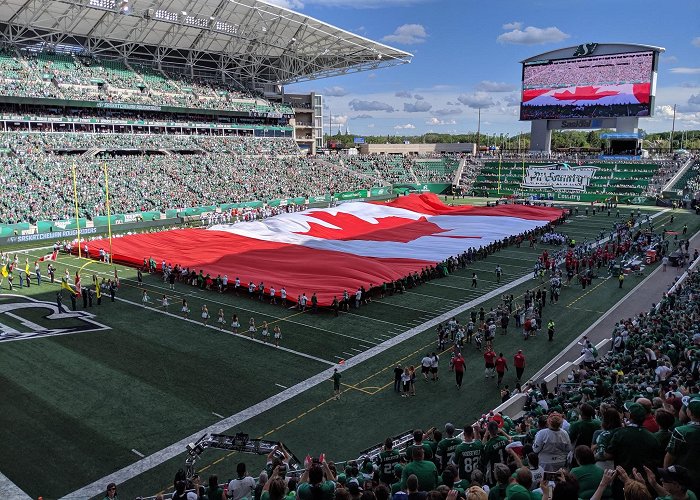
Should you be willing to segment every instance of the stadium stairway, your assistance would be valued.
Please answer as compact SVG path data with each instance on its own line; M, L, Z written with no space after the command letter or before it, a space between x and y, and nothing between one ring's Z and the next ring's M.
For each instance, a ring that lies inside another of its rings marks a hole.
M692 157L688 157L688 158L681 168L678 171L662 188L662 192L668 191L672 191L682 178L689 168L693 165L693 161Z
M330 170L340 169L358 176L365 178L373 185L387 185L391 184L384 179L378 176L375 176L349 168L342 159L338 164L318 158L311 160L316 164L321 166L325 169Z

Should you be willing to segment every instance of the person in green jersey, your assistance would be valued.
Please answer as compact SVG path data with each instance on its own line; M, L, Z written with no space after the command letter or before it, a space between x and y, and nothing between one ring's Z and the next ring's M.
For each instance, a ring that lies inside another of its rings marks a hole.
M341 374L339 373L337 368L335 368L334 371L332 378L333 381L334 399L338 400L341 396L340 390L340 386Z
M532 484L532 475L527 467L519 467L511 477L508 485L506 489L506 499L511 500L533 500L530 492Z
M455 448L454 457L458 467L459 479L469 481L473 471L481 469L483 451L484 447L483 443L474 437L474 430L472 426L464 426L463 433L463 441Z
M664 467L668 468L672 465L679 465L688 469L692 481L692 485L691 489L696 492L700 492L700 396L695 396L687 400L686 409L686 413L690 420L686 425L682 425L674 429L666 449L666 454L664 460Z
M509 438L501 434L496 422L490 421L487 427L487 430L483 438L485 442L484 447L482 464L485 468L487 481L491 484L496 484L495 465L506 462L506 453L505 449L509 442Z
M441 471L444 470L448 463L452 462L455 455L455 450L458 445L462 443L461 439L454 436L455 432L454 424L448 423L445 426L445 437L437 443L437 447L436 454L439 459L439 466Z
M394 469L395 465L400 464L401 456L399 452L393 449L393 442L391 438L386 438L384 445L384 450L380 452L377 458L377 463L379 471L379 478L380 482L387 485L392 485L394 478Z
M417 429L413 431L413 443L407 446L406 447L404 453L407 461L411 461L413 454L413 448L418 447L423 448L424 454L426 460L432 460L433 456L433 451L431 446L429 442L424 442L424 438L426 437L421 429Z
M663 453L654 435L642 427L647 414L645 408L637 403L625 403L625 409L629 414L629 420L626 426L618 430L612 437L607 451L613 456L615 466L620 466L630 474L635 467L640 471L644 465L653 467L660 465Z

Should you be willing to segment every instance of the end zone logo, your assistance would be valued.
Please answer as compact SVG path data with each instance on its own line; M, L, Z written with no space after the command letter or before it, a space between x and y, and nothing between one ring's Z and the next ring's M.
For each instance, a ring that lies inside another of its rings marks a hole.
M53 302L42 301L19 295L3 294L0 298L0 342L31 339L52 336L94 331L107 330L111 328L94 320L96 316L86 311L71 311L64 305L65 313L59 313L57 304Z
M571 166L566 163L560 163L556 164L539 166L528 166L525 176L521 185L522 188L539 189L565 190L570 191L585 191L598 168L594 166Z

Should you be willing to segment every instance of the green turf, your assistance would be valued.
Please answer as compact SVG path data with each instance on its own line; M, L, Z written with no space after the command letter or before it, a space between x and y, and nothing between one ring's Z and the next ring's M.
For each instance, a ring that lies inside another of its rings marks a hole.
M131 450L148 455L219 420L213 413L229 416L283 390L276 383L289 387L327 368L326 364L141 307L133 269L117 267L123 283L117 297L134 303L104 301L90 310L109 330L22 341L0 343L0 383L7 403L0 415L0 439L22 445L0 447L0 471L31 495L54 499L139 459ZM399 398L392 390L392 367L397 363L418 365L425 352L435 347L433 330L420 334L343 373L344 392L341 401L330 401L331 383L313 388L231 430L283 441L300 457L325 450L330 459L345 459L392 434L418 426L441 425L449 421L461 426L499 403L496 383L483 381L481 354L467 350L468 374L463 388L458 393L447 369L447 355L441 356L441 380L436 383L419 380L416 398ZM145 285L153 302L166 293L172 296L170 312L177 313L182 296L186 296L195 319L204 302L214 317L221 306L228 319L237 312L244 331L251 315L260 327L263 320L282 326L284 347L335 363L498 287L493 271L498 263L504 268L503 284L531 272L538 249L522 248L508 248L454 274L374 303L336 319L328 313L313 315L226 294L202 291L178 284L175 293L166 290L159 276L145 276ZM525 375L534 373L643 278L631 276L620 291L615 280L594 280L593 289L565 288L559 304L545 307L544 318L557 321L557 335L552 345L539 338L525 344L528 366ZM120 486L120 495L127 498L156 492L172 483L173 472L185 462L180 456ZM204 474L217 473L220 479L230 478L241 456L207 451L197 465ZM561 229L577 239L591 238L612 222L604 215L575 217ZM510 358L524 344L512 326L508 337L498 337L495 346ZM57 287L45 284L14 292L53 302ZM680 229L687 221L691 235L700 227L700 218L679 210L670 229ZM67 265L71 273L86 262L63 256L58 261L59 277ZM83 280L92 273L112 273L110 266L91 262L83 271ZM539 283L530 281L508 292L518 297ZM480 275L479 289L470 288L472 269ZM260 465L260 459L249 455L242 459ZM668 224L669 215L663 215L655 225ZM44 251L33 251L30 258L43 255ZM495 299L484 305L487 309L499 302ZM514 384L514 376L508 374L506 383ZM22 318L39 321L29 313Z

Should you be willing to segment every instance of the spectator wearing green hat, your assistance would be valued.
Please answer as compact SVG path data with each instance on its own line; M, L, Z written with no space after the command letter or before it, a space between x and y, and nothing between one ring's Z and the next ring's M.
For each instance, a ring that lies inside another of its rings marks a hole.
M654 435L642 427L647 414L646 409L638 403L629 402L624 405L626 411L629 415L629 419L626 425L618 430L612 438L607 451L613 456L615 467L620 466L630 474L634 468L641 470L643 466L656 467L661 461L662 451Z

